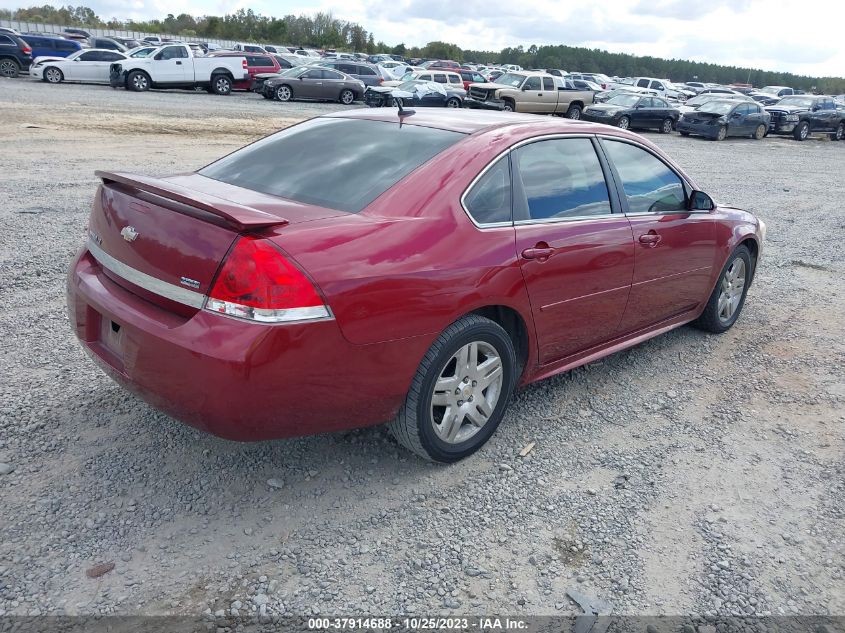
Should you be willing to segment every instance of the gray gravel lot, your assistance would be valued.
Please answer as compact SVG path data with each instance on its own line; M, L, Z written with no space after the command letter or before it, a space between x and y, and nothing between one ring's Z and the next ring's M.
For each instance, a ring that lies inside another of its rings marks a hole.
M83 240L98 167L161 174L190 170L294 120L344 108L335 104L278 104L245 93L226 97L184 92L134 94L123 90L0 79L0 113L3 123L0 195L0 614L352 614L569 614L581 612L565 593L570 588L603 599L623 614L845 614L845 318L842 177L845 172L845 143L769 138L718 143L649 133L718 200L750 209L766 219L769 235L759 273L737 326L721 337L685 328L520 392L496 435L476 456L448 468L422 462L397 447L383 428L256 444L229 443L183 426L119 389L88 360L70 331L65 313L64 284L69 261ZM85 574L94 564L114 561L115 569L93 580Z

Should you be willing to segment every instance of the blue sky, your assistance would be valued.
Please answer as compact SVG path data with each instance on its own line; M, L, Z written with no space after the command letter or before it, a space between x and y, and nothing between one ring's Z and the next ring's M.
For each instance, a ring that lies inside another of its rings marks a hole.
M448 0L282 0L278 2L255 1L185 0L177 4L166 0L92 0L78 3L93 8L102 18L164 18L168 12L218 16L244 7L269 16L330 11L337 17L359 22L380 40L393 44L421 45L433 40L452 41L463 48L497 50L505 46L555 44L579 45L635 54L692 59L820 76L845 76L845 49L840 32L845 21L845 2L824 2L824 22L804 21L805 28L794 28L800 22L801 6L796 0L606 0L600 3L562 3L557 0L464 0L458 3ZM17 8L21 3L0 0L0 8ZM44 3L40 0L25 5Z

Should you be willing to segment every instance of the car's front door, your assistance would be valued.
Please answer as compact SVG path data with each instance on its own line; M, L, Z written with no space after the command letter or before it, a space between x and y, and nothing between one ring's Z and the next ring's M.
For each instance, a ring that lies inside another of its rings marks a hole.
M299 76L297 81L293 88L294 93L297 97L308 98L322 98L323 90L323 72L334 72L326 69L312 68Z
M543 92L541 77L537 76L530 76L525 81L522 87L523 95L521 111L528 112L537 112L541 111L541 103Z
M517 148L512 154L514 193L514 215L516 256L520 264L529 295L536 330L540 364L546 364L577 354L611 339L617 332L629 294L634 262L634 246L630 224L619 208L606 183L607 174L600 160L595 140L587 137L539 140Z
M632 114L632 127L650 127L654 125L654 116L653 99L650 97L643 97L634 108Z
M176 84L185 82L188 78L193 79L193 72L192 67L189 67L189 61L186 47L179 45L163 47L156 55L154 59L154 68L155 68L153 80L158 83L171 84Z
M541 89L538 94L538 98L537 111L545 113L549 113L554 112L559 98L558 90L552 77L543 77L541 78L535 78L542 81Z
M622 321L621 334L642 329L692 310L708 298L716 253L715 224L708 213L688 211L687 190L680 176L649 150L632 142L603 138L601 143L614 170L615 180L620 184L623 206L632 228L635 253L634 272L630 296Z
M66 79L76 81L81 81L85 82L95 80L97 67L101 64L101 51L88 51L79 55L69 62L63 64L63 68L67 68L64 72Z
M732 112L728 116L728 134L732 136L744 136L751 133L750 127L751 127L748 115L748 106L742 102L734 108Z

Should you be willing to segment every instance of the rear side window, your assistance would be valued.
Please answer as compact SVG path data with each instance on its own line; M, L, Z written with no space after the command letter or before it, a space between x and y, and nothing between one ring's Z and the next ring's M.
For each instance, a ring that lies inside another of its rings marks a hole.
M453 75L448 75L449 83L456 84L461 84L461 86L463 82L461 78L461 77L455 74L451 74Z
M376 76L377 74L375 70L369 67L363 66L358 66L358 74L362 76Z
M0 46L12 46L17 47L17 44L10 38L4 35L0 35Z
M415 169L465 137L462 133L407 124L400 126L393 122L387 122L334 118L320 118L296 125L239 150L201 170L201 175L237 186L303 203L317 205L356 214Z
M685 189L679 176L664 163L652 154L634 145L605 139L603 143L611 160L619 173L627 200L630 213L668 213L687 210Z
M544 77L543 80L543 89L547 91L554 90L554 81L552 78L548 77Z
M72 42L68 41L61 41L56 43L57 50L68 51L74 51L79 50L80 46Z
M434 74L434 81L438 83L445 84L447 83L447 79L445 74Z
M510 164L509 157L505 156L496 162L473 186L464 199L465 208L477 224L487 224L503 222L510 222L512 218L512 194Z
M524 198L516 207L515 220L543 220L611 214L609 195L602 168L591 140L586 138L568 139L555 139L537 142L518 148L514 153L515 167L521 181Z

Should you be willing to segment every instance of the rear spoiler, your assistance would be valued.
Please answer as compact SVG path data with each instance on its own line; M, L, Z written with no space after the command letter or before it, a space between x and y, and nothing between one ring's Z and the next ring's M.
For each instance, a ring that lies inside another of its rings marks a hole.
M240 230L254 229L289 224L288 220L269 213L198 191L177 185L164 180L132 174L98 171L94 172L105 184L116 183L200 210L218 217Z

